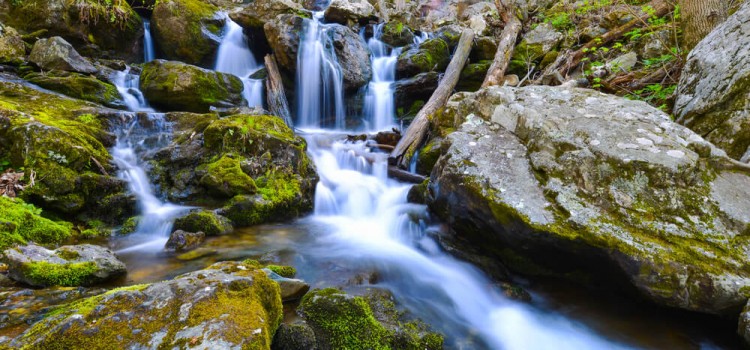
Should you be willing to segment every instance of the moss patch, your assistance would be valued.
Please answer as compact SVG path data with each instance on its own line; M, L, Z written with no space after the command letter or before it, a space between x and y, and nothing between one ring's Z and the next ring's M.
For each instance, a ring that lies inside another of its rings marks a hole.
M65 264L56 264L41 261L43 262L39 262L27 263L22 266L23 274L36 285L55 286L79 286L85 284L98 269L94 262L85 262Z
M271 265L267 265L266 268L283 277L288 278L294 278L297 272L296 268L292 266Z
M25 203L20 199L11 199L0 195L0 251L1 251L15 244L24 244L30 241L42 244L59 243L70 237L72 233L71 229L72 225L66 222L56 222L40 216L42 210L30 204Z

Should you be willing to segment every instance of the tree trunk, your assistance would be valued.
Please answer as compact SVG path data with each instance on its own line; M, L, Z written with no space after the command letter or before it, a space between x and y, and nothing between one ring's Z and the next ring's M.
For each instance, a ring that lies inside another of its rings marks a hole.
M272 114L282 118L289 127L293 127L293 125L287 99L285 95L282 79L274 56L272 55L266 55L264 59L267 72L268 72L267 87L267 103Z
M465 29L462 33L458 44L454 54L439 85L423 108L419 111L414 120L408 128L403 136L391 153L389 159L389 163L397 166L403 169L407 169L411 159L419 146L422 144L429 129L431 116L444 106L452 93L457 83L464 66L467 61L473 42L474 34L471 29Z
M503 29L495 56L492 64L490 67L481 88L497 85L501 85L503 81L504 75L513 54L517 38L522 28L522 21L516 16L514 6L505 4L502 0L495 0L495 4L500 15L505 24Z
M720 23L724 21L728 15L728 0L678 0L681 11L681 27L683 35L682 40L682 48L687 52L690 50L716 27Z

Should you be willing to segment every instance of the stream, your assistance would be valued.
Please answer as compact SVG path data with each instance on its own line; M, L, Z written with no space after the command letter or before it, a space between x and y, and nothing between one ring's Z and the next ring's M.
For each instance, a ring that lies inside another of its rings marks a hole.
M341 72L321 13L316 13L305 21L297 64L297 132L307 140L309 154L315 163L320 179L316 189L314 213L289 223L240 228L232 235L209 238L200 249L177 256L164 254L163 248L175 219L192 208L162 201L147 176L143 155L168 144L172 130L162 115L153 111L138 90L137 76L126 71L115 77L116 84L131 111L140 112L123 121L117 130L118 142L111 152L120 170L119 176L130 184L130 190L136 195L142 217L134 233L110 242L128 267L128 276L121 284L156 282L202 268L214 261L252 259L295 266L299 277L315 288L342 286L351 293L362 293L367 288L387 288L411 315L418 317L446 336L446 349L619 349L642 348L698 349L730 348L736 346L730 327L705 327L712 321L665 310L610 294L546 282L519 281L532 295L532 301L527 303L506 298L499 286L478 269L445 253L431 237L445 227L431 218L426 206L408 203L406 199L410 186L387 178L387 154L371 151L364 142L344 142L346 125ZM394 65L401 48L390 48L378 40L378 27L368 44L373 54L373 79L367 87L363 128L370 132L388 129L396 124L393 102ZM238 75L245 85L244 96L250 106L263 106L262 81L251 79L250 75L259 69L241 28L228 19L223 40L220 45L215 70ZM153 46L148 48L146 58L153 59Z

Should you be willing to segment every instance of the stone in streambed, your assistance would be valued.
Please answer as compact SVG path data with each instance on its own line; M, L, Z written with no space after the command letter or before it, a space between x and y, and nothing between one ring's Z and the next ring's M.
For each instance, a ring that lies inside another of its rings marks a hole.
M89 61L84 58L66 41L60 37L53 37L48 39L40 39L34 45L28 59L37 66L45 70L58 70L91 74L98 71Z
M43 88L58 92L74 98L93 102L110 107L117 108L123 108L124 106L121 96L115 86L91 76L77 73L53 70L48 72L40 73L31 73L24 76L24 79Z
M353 27L374 17L374 7L366 0L332 0L324 13L325 20L329 23L337 23Z
M149 102L155 106L163 109L193 112L208 112L211 107L231 107L240 105L243 101L242 92L244 88L241 80L234 75L217 72L175 61L155 60L144 65L140 78L140 88Z
M567 89L537 86L523 88L493 87L470 94L455 94L442 116L457 122L458 130L447 137L448 148L433 169L427 195L430 208L449 224L459 240L445 239L478 251L482 255L498 259L513 269L531 274L575 275L581 271L616 285L630 285L653 302L682 309L722 315L736 315L748 299L750 280L750 239L746 235L750 222L750 176L734 170L737 165L721 151L690 130L671 121L668 115L644 103L582 89Z
M196 248L205 241L206 234L203 232L188 232L180 230L176 230L170 234L169 238L165 245L165 250L175 252L185 252Z
M212 211L206 210L195 211L188 214L175 220L174 225L174 230L182 230L190 232L204 232L206 236L216 236L231 233L233 229L231 222L226 218Z
M52 251L34 244L8 249L3 252L3 261L9 265L9 276L15 280L31 286L43 287L52 286L87 286L97 284L125 274L127 267L109 250L102 247L88 244L71 246L64 246Z
M269 277L275 282L279 284L281 292L281 297L284 302L297 300L301 298L310 290L310 286L302 280L285 277L278 274L271 270L271 269L267 267L263 269Z
M410 49L404 52L398 57L396 69L397 78L406 78L414 76L420 73L433 71L438 72L442 72L448 65L450 58L450 53L448 44L441 38L435 38L424 41L416 48Z

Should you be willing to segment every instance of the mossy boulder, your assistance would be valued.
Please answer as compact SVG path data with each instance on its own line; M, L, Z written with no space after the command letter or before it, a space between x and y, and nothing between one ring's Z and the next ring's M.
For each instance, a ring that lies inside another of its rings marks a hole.
M544 57L551 52L556 52L560 44L564 37L564 35L556 30L551 24L545 23L541 23L524 36L520 43L515 48L509 67L509 71L515 74L522 76L526 75L531 66L543 70L544 66L540 64L543 60L546 64L552 63Z
M411 29L399 21L389 21L383 25L382 32L380 40L393 47L401 47L413 44L415 37Z
M210 107L229 107L241 105L243 100L242 96L243 84L239 78L233 75L212 71L195 66L175 61L155 60L144 65L140 79L140 88L150 103L159 108L172 111L184 111L201 113L209 111Z
M226 218L212 211L206 210L199 211L195 211L175 220L174 225L174 230L182 230L190 232L203 232L208 236L216 236L231 233L233 229L231 222Z
M0 63L19 64L24 61L26 50L25 44L17 31L13 28L0 23Z
M266 276L264 272L252 266L236 262L223 262L212 265L205 269L181 275L172 280L146 285L139 285L115 289L101 295L74 302L51 311L47 316L15 339L10 345L33 349L68 348L155 348L190 347L215 348L269 349L274 333L282 318L282 305L278 286Z
M40 215L42 211L31 204L26 203L19 199L14 199L3 196L0 196L0 250L4 250L9 247L16 244L25 244L31 241L42 244L49 244L60 243L72 236L72 224L65 222L55 222Z
M397 77L402 78L411 77L417 74L431 71L440 72L446 68L450 59L450 53L448 45L445 40L438 38L434 38L425 41L418 46L402 53L398 58L396 69Z
M188 232L181 230L176 230L171 233L169 238L165 245L165 250L169 252L184 252L192 250L200 246L205 240L206 235L203 231L193 232Z
M219 44L218 39L224 24L224 18L218 12L218 7L200 0L162 0L157 2L154 7L151 19L151 24L154 40L166 59L181 61L193 65L212 66L217 48Z
M334 288L310 291L302 300L299 310L304 319L314 332L317 348L322 350L333 349L442 349L443 337L434 333L423 332L414 323L400 324L394 302L387 297L382 296L377 293L371 294L367 297L352 296ZM376 314L382 319L377 319Z
M490 60L480 61L481 62L467 64L461 72L459 80L455 90L462 91L470 91L472 92L478 90L481 86L487 73L493 61Z
M677 88L674 110L678 122L688 127L726 151L730 157L746 162L750 161L750 103L748 97L750 93L750 63L747 58L750 53L750 39L747 34L750 29L747 19L750 14L750 3L744 3L739 10L718 26L691 51L683 68Z
M178 133L171 144L152 155L153 174L163 191L171 200L200 202L208 206L223 207L219 214L230 219L234 225L243 226L297 217L311 209L314 189L317 178L312 163L306 153L306 142L295 134L280 118L274 116L241 114L224 117L213 115L199 115L171 113L166 117L173 121Z
M58 70L90 74L98 71L89 61L84 58L66 41L60 37L53 37L48 39L40 39L34 45L29 56L29 60L40 68L46 70Z
M50 71L42 73L31 73L24 76L24 79L43 88L61 93L71 97L92 102L111 107L118 108L123 108L124 103L116 87L110 83L102 81L89 75L59 71Z
M747 253L750 248L750 177L744 167L688 129L671 121L669 116L647 104L583 89L566 89L537 86L524 88L494 87L454 97L445 114L452 117L459 129L447 137L449 147L433 169L428 190L429 207L448 223L461 242L485 256L499 259L509 267L521 272L571 277L585 275L589 280L639 292L655 303L688 310L723 315L736 315L748 299L750 280L750 263Z
M436 72L419 73L411 78L398 80L394 84L394 100L398 117L402 118L406 115L414 116L418 111L431 96L439 84L440 74ZM417 105L417 109L412 107Z
M291 0L256 0L239 10L229 14L230 18L244 28L250 31L263 30L265 23L275 23L279 15L290 15L309 16L305 11L303 7L299 2Z
M103 282L122 275L126 274L126 267L112 252L105 248L89 244L59 247L55 250L49 250L34 244L7 249L3 253L2 261L8 265L9 277L15 280L31 286L39 287L60 286L87 286Z
M130 62L138 62L142 57L142 43L143 31L141 18L129 5L126 1L116 1L84 0L77 1L61 0L0 0L0 21L13 27L24 34L44 30L47 36L60 36L70 43L84 55L104 58L123 59Z
M16 169L24 168L29 182L32 171L36 176L35 184L21 193L24 199L46 209L51 209L59 213L86 219L99 219L108 223L116 222L130 215L134 209L134 199L128 194L126 182L110 175L116 173L107 148L114 145L115 137L105 129L111 114L95 104L39 91L20 83L4 82L0 86L0 159L8 160L11 166Z

